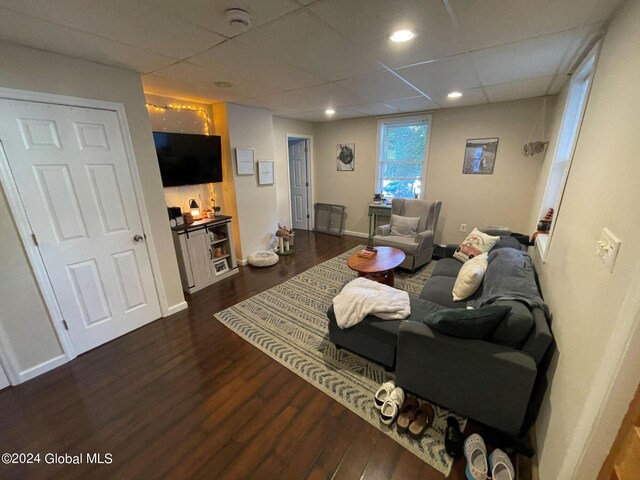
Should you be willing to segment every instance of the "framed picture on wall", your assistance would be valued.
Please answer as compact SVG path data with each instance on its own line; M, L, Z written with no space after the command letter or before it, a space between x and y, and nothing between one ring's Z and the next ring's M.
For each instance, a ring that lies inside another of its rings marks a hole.
M254 167L254 163L255 152L253 148L236 147L236 167L238 175L255 175Z
M274 161L258 161L258 185L274 185Z
M499 138L483 138L481 139L467 139L463 164L463 174L493 174Z
M337 171L355 171L355 144L337 144Z

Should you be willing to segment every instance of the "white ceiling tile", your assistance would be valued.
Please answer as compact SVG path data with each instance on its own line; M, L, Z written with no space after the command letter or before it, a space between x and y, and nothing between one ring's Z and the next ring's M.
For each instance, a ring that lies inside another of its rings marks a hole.
M249 79L259 79L260 83L276 86L283 90L290 90L318 84L325 83L324 79L303 71L292 65L271 58L242 43L241 37L223 43L189 58L189 62L216 70L237 77Z
M404 98L411 96L415 96L418 92L391 72L384 71L335 82L336 84L344 87L354 92L362 103L372 103Z
M356 117L364 117L374 115L389 115L401 111L397 108L392 107L383 103L369 103L365 105L355 105L351 107L343 107L338 109L336 113L344 115L352 115Z
M274 87L265 85L257 82L221 73L217 71L190 63L186 62L180 62L154 72L155 75L179 82L186 81L200 85L205 86L217 94L224 95L229 94L239 98L250 98L256 96L269 94L278 91ZM228 88L222 88L215 85L216 81L225 81L230 82L234 85Z
M443 59L394 70L400 75L428 95L435 93L449 92L455 90L462 90L482 86L475 72L470 58L468 54L463 54Z
M432 99L444 108L449 108L466 106L483 104L487 103L487 98L482 88L474 88L476 89L462 90L463 96L458 98L453 99L449 98L447 93L438 93L432 95Z
M556 76L548 76L546 77L538 78L509 83L501 85L496 85L485 87L487 93L491 102L497 102L536 97L545 95Z
M372 54L389 67L396 67L444 57L464 52L468 49L455 32L453 25L442 2L438 1L410 0L354 0L350 1L338 0L326 0L312 4L310 10L332 26L338 33ZM392 32L399 29L410 29L416 33L416 38L409 42L399 44L390 41L389 37Z
M299 68L323 78L332 81L384 70L366 51L357 49L318 19L304 9L300 9L259 28L250 31L242 36L242 42L261 53L276 60L294 65Z
M400 111L401 112L408 112L421 111L435 109L439 107L435 102L423 96L417 96L388 102L385 102L387 105Z
M157 6L135 1L131 2L108 1L102 2L82 0L61 0L53 2L10 0L3 0L3 6L22 13L132 46L176 58L183 58L223 41L224 37L158 10Z
M147 51L110 40L98 37L70 28L59 25L13 11L0 8L0 39L34 48L62 54L96 62L140 72L150 72L174 63L176 59Z
M299 90L271 94L255 98L245 100L238 102L244 105L270 109L279 113L287 113L299 111L306 111L320 109L315 101L310 102Z
M565 74L561 74L556 76L551 85L547 93L550 95L555 95L559 93L566 86L569 81L571 77Z
M558 73L568 73L577 66L577 62L583 58L589 48L591 48L597 39L605 33L603 23L597 23L575 29L564 56L558 68Z
M232 8L241 8L250 13L252 22L251 30L269 22L296 9L301 8L299 4L293 0L184 0L180 1L172 0L136 0L166 13L169 18L180 17L202 27L230 38L244 32L231 28L226 18L226 10Z
M475 51L470 54L483 85L493 85L556 74L576 32L575 30L564 32L526 40L491 48Z
M312 111L290 113L279 115L286 118L306 121L313 122L328 121L337 120L341 118L335 116L328 117L323 110L316 110Z
M177 98L187 99L193 101L207 103L213 103L238 100L238 96L234 95L229 92L212 89L210 85L200 85L185 81L180 81L172 80L151 74L149 75L144 75L142 79L145 92Z
M479 49L562 31L607 18L615 9L618 0L528 0L524 1L504 0L450 0L455 15L471 49Z
M588 24L593 23L603 22L609 18L617 9L624 0L597 0L593 8L589 13L587 21L584 23Z

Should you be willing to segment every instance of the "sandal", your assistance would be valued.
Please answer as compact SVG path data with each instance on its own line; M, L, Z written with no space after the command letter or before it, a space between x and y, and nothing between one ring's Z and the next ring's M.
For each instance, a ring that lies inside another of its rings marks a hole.
M405 395L403 389L397 386L391 393L383 405L380 412L382 421L384 424L389 425L393 422L401 408L403 404L405 399Z
M408 430L409 435L416 440L423 436L429 426L433 424L435 414L432 406L428 403L424 401L415 411L412 419L409 425Z
M393 381L389 381L382 384L382 385L375 394L374 401L375 399L375 407L380 410L382 406L396 386Z
M506 453L499 449L495 449L489 457L489 469L492 473L492 480L515 480L515 473L513 465Z
M460 429L459 421L454 416L449 416L447 419L447 425L445 435L445 451L454 459L459 457L463 454L464 437Z
M402 434L406 433L416 410L420 405L418 401L415 397L410 396L406 400L401 409L398 415L397 422L397 431Z
M468 480L487 480L488 476L487 454L485 442L479 434L473 434L464 441L464 453L467 463L465 473Z

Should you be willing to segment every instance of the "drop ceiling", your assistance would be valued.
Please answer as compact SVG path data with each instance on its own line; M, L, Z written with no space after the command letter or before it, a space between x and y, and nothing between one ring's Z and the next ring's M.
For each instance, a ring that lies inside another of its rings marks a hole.
M324 110L331 106L337 111L332 119L407 112L518 99L557 93L577 60L593 42L621 1L615 0L219 0L0 0L0 40L140 72L147 92L213 103L226 101L273 110L276 115L313 121L328 120ZM231 7L245 9L252 15L252 27L242 32L229 28L224 12ZM396 45L388 40L390 32L404 27L418 34L411 42ZM446 96L451 90L461 90L464 96L453 101ZM232 88L219 88L214 82L233 82Z

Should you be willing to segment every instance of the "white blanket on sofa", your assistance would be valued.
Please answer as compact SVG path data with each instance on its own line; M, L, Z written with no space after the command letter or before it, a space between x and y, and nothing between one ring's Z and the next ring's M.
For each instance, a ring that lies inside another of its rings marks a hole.
M361 277L349 282L333 300L334 311L338 326L344 329L355 325L364 319L367 315L372 314L382 319L389 320L397 320L407 318L410 314L410 307L409 296L407 292Z

